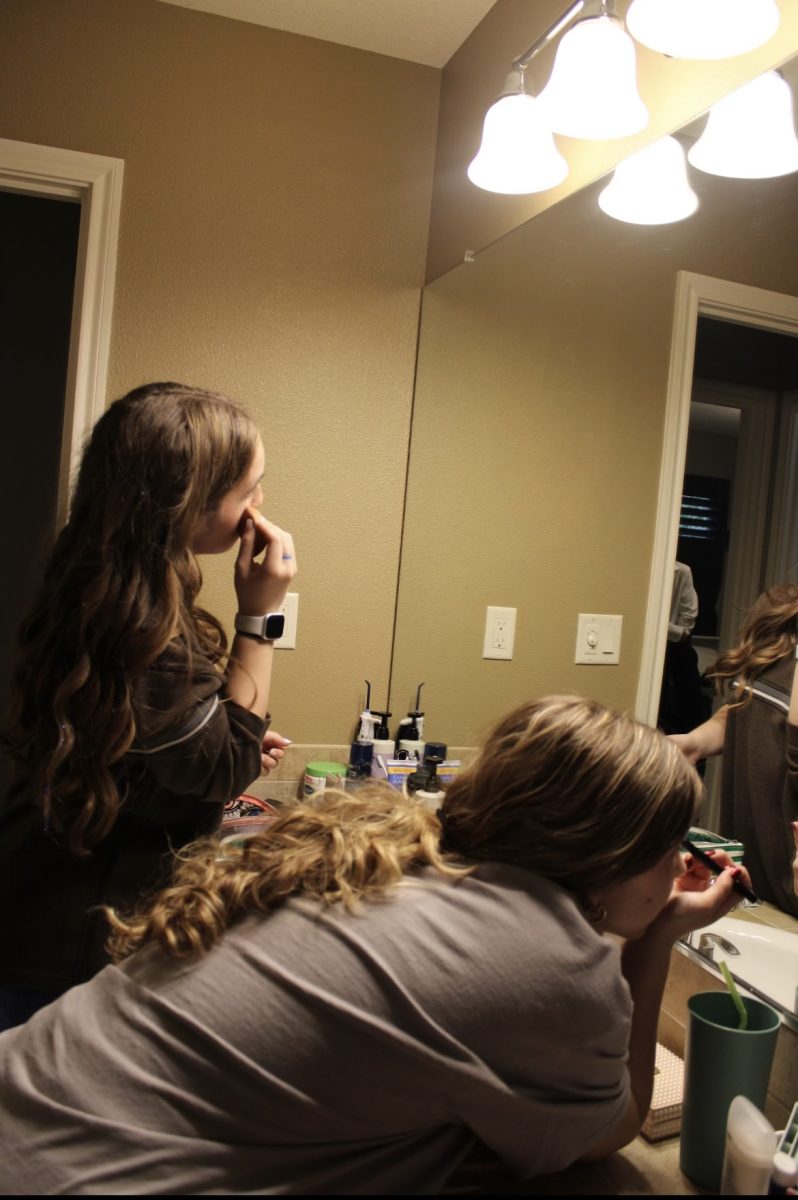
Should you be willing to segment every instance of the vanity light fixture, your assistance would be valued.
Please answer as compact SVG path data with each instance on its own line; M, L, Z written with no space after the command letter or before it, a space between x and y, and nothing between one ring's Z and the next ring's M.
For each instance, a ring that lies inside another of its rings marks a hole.
M538 192L559 184L567 175L567 163L553 142L552 131L592 140L620 137L641 130L648 122L648 113L637 91L635 47L615 11L615 0L577 0L513 63L502 93L485 117L481 147L467 170L471 181L485 190L513 194ZM560 43L550 81L537 99L526 91L523 73L531 60L565 29L569 29Z
M648 125L649 115L637 89L635 46L615 10L613 0L603 0L597 5L587 5L572 27L563 36L558 46L550 79L540 94L539 100L554 132L576 138L598 140L622 137L638 132Z
M689 216L698 208L698 198L689 183L684 152L680 143L673 136L666 136L636 152L617 166L610 182L599 195L598 202L603 211L617 220L636 224L655 225L676 222Z
M567 162L557 149L550 128L541 114L540 101L525 91L523 70L515 69L507 76L503 93L487 112L484 123L482 141L479 151L468 167L468 176L472 183L486 190L506 194L528 194L554 187L565 179L568 171Z
M715 104L710 110L704 131L687 153L691 165L707 173L733 178L758 179L780 176L798 170L798 140L794 125L792 92L788 84L777 71L770 71L739 88Z
M763 44L775 33L781 19L776 0L633 0L626 14L626 26L636 40L655 51L673 57L693 59L716 60L745 53Z

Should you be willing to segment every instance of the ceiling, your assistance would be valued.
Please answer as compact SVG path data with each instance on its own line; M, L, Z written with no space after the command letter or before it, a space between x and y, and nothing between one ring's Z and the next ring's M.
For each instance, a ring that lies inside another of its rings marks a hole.
M443 67L494 4L495 0L160 0L166 3L282 30L439 68Z

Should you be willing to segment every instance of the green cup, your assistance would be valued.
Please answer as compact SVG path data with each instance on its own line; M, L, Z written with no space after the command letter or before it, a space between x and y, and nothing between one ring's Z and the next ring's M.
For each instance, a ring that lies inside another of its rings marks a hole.
M682 1113L680 1167L689 1178L704 1187L718 1191L720 1187L728 1112L732 1100L739 1094L746 1097L763 1112L780 1022L779 1012L757 999L741 998L749 1016L746 1030L739 1029L739 1014L729 992L709 991L693 995L688 1001L689 1016L685 1054L685 1086Z

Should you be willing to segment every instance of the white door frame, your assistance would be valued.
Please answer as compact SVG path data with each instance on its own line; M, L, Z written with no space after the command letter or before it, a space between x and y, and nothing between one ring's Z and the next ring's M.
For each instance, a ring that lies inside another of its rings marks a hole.
M647 606L635 712L639 720L656 725L672 586L672 565L675 560L689 421L697 320L700 315L768 329L794 336L798 335L798 297L788 295L688 272L678 271L659 488Z
M766 567L766 581L768 585L789 579L798 583L796 568L798 564L798 472L798 391L790 391L784 394L782 411L778 437L778 456L773 503L773 528L778 531L778 538L771 539Z
M0 138L0 189L80 201L81 213L62 437L62 449L58 485L57 521L60 526L66 518L70 489L86 436L105 407L106 388L124 160Z

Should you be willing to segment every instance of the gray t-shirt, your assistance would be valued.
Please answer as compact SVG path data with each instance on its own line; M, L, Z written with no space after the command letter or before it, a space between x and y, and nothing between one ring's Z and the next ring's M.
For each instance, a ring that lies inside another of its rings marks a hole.
M489 864L455 884L428 870L358 916L295 899L268 918L247 917L200 961L168 961L151 948L74 989L19 1028L0 1035L0 1094L2 1098L0 1192L20 1194L430 1194L438 1191L478 1137L523 1176L557 1171L575 1160L620 1120L628 1105L627 1046L632 1006L615 943L596 934L565 890L521 869Z

